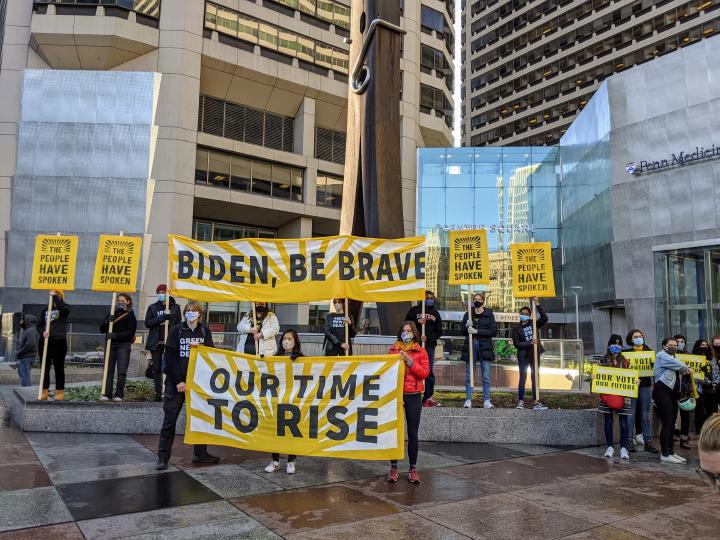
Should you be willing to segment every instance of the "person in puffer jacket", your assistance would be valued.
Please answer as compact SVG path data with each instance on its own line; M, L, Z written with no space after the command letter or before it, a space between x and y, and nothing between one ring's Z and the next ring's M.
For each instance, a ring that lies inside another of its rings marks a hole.
M420 334L414 322L406 321L402 325L397 335L397 341L389 350L388 354L400 354L401 358L405 365L403 397L405 416L407 427L409 468L408 477L409 482L416 484L421 483L416 468L419 446L418 435L422 406L422 397L425 387L424 383L430 372L429 358L426 351L421 345ZM397 482L399 477L397 461L393 459L388 477L388 482Z

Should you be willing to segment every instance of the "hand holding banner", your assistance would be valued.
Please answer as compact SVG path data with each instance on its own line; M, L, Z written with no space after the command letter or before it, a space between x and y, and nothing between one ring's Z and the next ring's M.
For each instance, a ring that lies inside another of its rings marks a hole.
M640 377L650 377L654 376L654 369L655 351L623 351L622 354L630 363L630 369L636 370Z
M639 376L636 370L629 369L615 368L593 365L592 374L592 382L591 393L615 395L633 398L637 398L638 394L638 384L637 380Z
M702 382L705 378L705 370L708 363L707 358L702 355L680 354L676 354L676 358L686 364L690 368L694 370L694 380Z

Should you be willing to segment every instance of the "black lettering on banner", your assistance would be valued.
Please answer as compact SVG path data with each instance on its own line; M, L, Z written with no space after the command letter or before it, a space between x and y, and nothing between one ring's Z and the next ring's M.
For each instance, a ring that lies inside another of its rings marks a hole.
M365 432L368 430L378 430L378 425L376 421L368 421L367 417L378 417L378 410L374 408L366 408L358 407L357 412L357 420L356 441L359 442L377 444L377 435L369 435Z
M205 262L204 255L200 252L198 252L198 279L204 279L204 268Z
M355 399L356 385L357 375L350 375L344 385L342 383L342 375L333 375L331 390L331 399L335 399L339 393L340 397L345 397L349 395L349 399Z
M353 267L354 257L352 253L347 251L340 251L338 254L338 268L339 280L343 281L350 280L354 279L355 272Z
M230 281L233 283L244 283L244 277L242 274L244 259L244 255L230 255Z
M289 274L290 282L300 282L305 281L307 275L307 271L305 267L306 259L304 255L300 254L292 254L289 256L290 268Z
M255 372L251 370L248 373L248 380L245 389L242 388L242 379L243 371L238 371L236 375L235 386L235 390L238 396L243 396L250 395L254 391L255 385Z
M332 425L337 428L337 431L327 431L327 437L332 440L339 441L346 439L349 433L349 427L346 421L337 416L347 414L348 410L346 407L340 406L334 406L329 409L327 414L328 422Z
M313 379L313 375L295 375L293 380L299 381L300 385L297 396L299 398L304 398L304 395L307 389L307 384Z
M230 376L228 371L224 368L218 368L211 375L209 383L212 391L217 394L223 394L228 390L230 382ZM221 376L223 377L221 386L217 386L217 379Z
M365 401L378 401L380 398L380 396L376 394L369 393L379 391L380 387L379 383L375 383L374 381L379 381L381 375L365 375L363 378L362 399Z
M222 430L222 407L229 405L227 399L207 399L208 404L214 407L214 430Z
M392 267L391 269L390 259L388 254L381 254L377 274L377 280L379 281L385 278L389 281L394 281L394 277L392 273Z
M194 258L191 252L187 251L179 251L178 256L178 279L187 279L191 277L193 272L193 265Z
M358 255L359 279L366 279L374 282L374 279L371 268L373 263L373 259L371 254L364 252L359 252Z
M415 252L415 264L414 266L415 270L415 279L425 279L425 251L422 252Z
M247 400L243 400L236 403L233 408L232 413L232 420L236 429L242 433L250 433L258 426L258 412L253 403ZM247 411L250 417L248 424L244 425L240 419L240 415L244 409Z
M301 412L299 407L289 404L280 403L277 407L277 436L281 437L285 436L285 431L287 427L289 429L293 437L302 438L302 435L298 426L301 418ZM289 418L286 413L291 413Z
M209 277L210 281L221 281L225 274L225 268L224 261L222 257L217 255L211 255L209 258Z
M325 267L324 262L325 252L320 252L316 253L311 253L311 281L325 281L325 276L323 271Z
M399 280L406 280L409 272L411 253L405 253L404 256L405 259L404 266L401 260L402 254L398 253L394 253L394 257L396 266L398 270Z
M310 408L310 415L309 438L313 439L317 439L318 435L318 416L319 406L313 404Z
M318 386L317 393L316 395L317 399L322 399L323 394L324 396L324 392L326 381L326 376L322 375L318 377Z
M268 391L270 391L271 396L277 398L278 394L279 380L277 376L271 374L263 373L261 376L261 384L260 397L265 397Z
M259 281L260 284L268 284L268 256L262 256L259 262L255 257L250 257L250 283L255 284Z

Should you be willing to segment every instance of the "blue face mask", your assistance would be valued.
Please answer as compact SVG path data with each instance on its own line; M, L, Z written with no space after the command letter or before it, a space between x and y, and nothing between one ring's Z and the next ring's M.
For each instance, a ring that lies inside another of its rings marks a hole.
M434 305L434 299L426 299L425 302L425 306L428 307L433 307Z
M639 346L637 347L644 345L644 338L640 337L637 337L632 340L634 346Z
M520 314L519 317L520 321L523 322L529 321L531 317L528 315L524 314Z
M165 302L166 296L164 293L158 293L157 296L158 301L161 302Z
M612 354L615 355L619 354L623 348L619 345L614 344L609 346L609 349Z

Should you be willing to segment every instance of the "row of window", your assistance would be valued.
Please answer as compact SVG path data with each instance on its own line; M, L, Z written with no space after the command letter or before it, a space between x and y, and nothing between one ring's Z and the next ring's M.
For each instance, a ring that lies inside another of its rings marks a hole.
M638 50L621 55L612 60L599 65L579 74L573 75L531 94L536 103L539 99L538 92L542 92L544 100L548 100L579 87L584 87L592 84L595 80L600 81L617 71L630 67L698 41L703 38L720 32L720 17L686 30ZM522 75L513 80L473 98L471 109L475 110L544 81L548 72L545 67L530 73ZM569 70L574 66L568 65Z
M640 41L647 38L655 32L663 32L678 23L687 21L691 11L691 3L686 3L620 32L603 40L571 54L543 67L538 70L544 78L550 78L558 73L569 69L573 69L576 64L581 64L596 57L600 57L613 51L630 45L635 41ZM543 54L546 45L538 48L484 73L472 79L472 89L476 90L514 73L548 55ZM555 40L561 49L573 47L576 43L572 33ZM533 78L531 73L530 85ZM603 19L611 16L607 14Z
M574 0L546 0L527 10L514 16L511 20L499 27L498 29L503 37L508 26L517 31L547 15L555 11L558 7L566 5ZM507 3L496 10L479 19L472 24L471 30L473 35L486 29L502 19L511 12L507 8ZM563 15L567 14L571 16L573 12L579 11L580 15L575 18L582 18L585 13L590 13L602 9L611 3L612 0L591 0L568 10Z
M349 6L330 0L271 0L274 2L288 7L305 14L313 16L328 23L338 26L347 30L350 26L350 19L351 11Z
M193 219L192 230L192 238L199 241L228 241L246 238L277 238L277 232L275 230L229 223L197 219Z
M201 148L198 148L196 154L195 183L250 192L261 195L296 201L303 201L303 171L297 168L253 158Z
M451 24L448 23L443 13L427 6L423 4L421 7L421 30L428 32L436 32L438 38L445 40L447 48L451 55L454 54L454 38Z
M568 123L540 133L529 135L521 140L513 141L513 146L538 146L555 145L559 143L560 139L572 122L571 118ZM514 133L512 124L504 126L499 126L492 130L475 135L471 137L471 146L483 146L496 144L503 138L511 137Z
M343 178L324 173L318 172L316 194L316 205L341 209L342 203Z
M434 70L438 78L443 78L448 89L453 92L453 74L452 69L443 51L441 51L425 44L421 44L421 71L430 74Z
M198 117L198 131L247 143L289 152L294 152L294 119L215 98L201 95L200 99Z
M314 156L319 159L343 165L345 161L346 135L344 132L316 126Z
M452 106L444 91L421 83L420 88L420 111L427 114L432 114L433 110L436 116L443 118L447 126L452 128L453 120L453 115Z
M230 9L208 2L206 6L205 19L205 28L246 41L300 60L315 64L347 75L349 67L349 52L268 23Z

